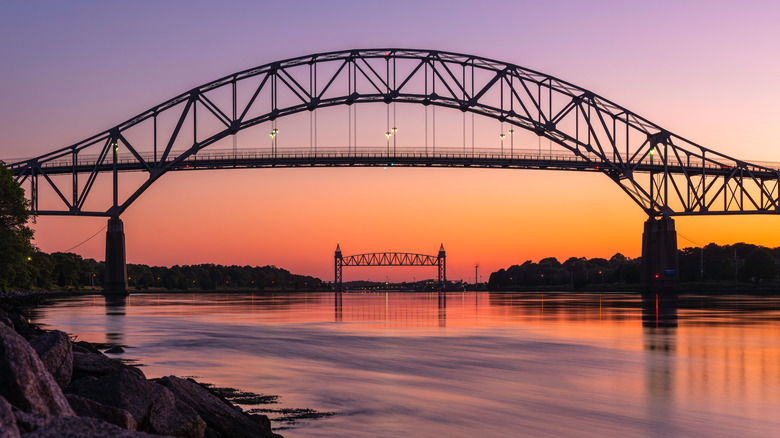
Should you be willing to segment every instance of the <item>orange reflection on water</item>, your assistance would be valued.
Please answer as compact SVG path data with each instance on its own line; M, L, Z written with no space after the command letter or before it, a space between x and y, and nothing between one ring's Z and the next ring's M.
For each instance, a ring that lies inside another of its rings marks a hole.
M218 384L280 394L293 405L348 412L320 424L329 435L356 436L374 431L438 436L472 436L477 431L494 436L510 436L517 430L534 431L541 435L731 435L748 430L748 435L771 436L780 426L773 416L780 405L780 311L775 297L687 297L623 294L498 293L479 292L421 293L378 292L374 293L198 293L139 294L98 305L102 298L81 297L57 303L42 310L41 320L92 341L131 344L131 354L146 364L149 376L174 373L200 376Z

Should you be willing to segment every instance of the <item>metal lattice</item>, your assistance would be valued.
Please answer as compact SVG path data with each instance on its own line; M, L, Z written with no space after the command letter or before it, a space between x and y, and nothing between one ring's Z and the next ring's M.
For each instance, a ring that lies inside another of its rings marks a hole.
M427 255L412 253L389 252L375 253L369 253L347 256L343 256L338 244L334 255L335 269L335 280L334 282L336 290L341 290L343 278L343 267L348 266L435 266L438 270L438 282L441 287L446 281L446 253L442 244L437 255Z
M474 56L430 50L370 49L322 53L280 61L233 74L183 93L88 139L38 157L9 164L19 183L28 185L32 213L43 215L87 215L116 217L166 172L210 168L326 166L411 166L520 168L598 171L607 175L650 216L780 213L778 165L767 163L748 163L691 142L594 93L548 75L511 64ZM280 150L273 145L266 150L205 151L212 145L247 128L301 112L341 105L396 102L451 108L499 120L509 126L528 130L560 146L562 152L539 153L503 148L504 131L501 150L406 150L366 151L359 148ZM111 175L112 200L106 206L87 204L100 176ZM143 172L147 176L139 183L136 179L122 185L130 193L120 199L119 180L123 171ZM44 187L58 199L55 207L39 209L40 188ZM170 129L157 131L160 118L171 119Z

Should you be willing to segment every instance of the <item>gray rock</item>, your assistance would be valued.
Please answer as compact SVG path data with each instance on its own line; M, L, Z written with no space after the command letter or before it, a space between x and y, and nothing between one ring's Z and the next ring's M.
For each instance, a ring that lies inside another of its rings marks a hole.
M74 350L73 355L73 379L77 379L86 376L102 376L107 375L119 369L129 368L133 372L137 374L141 377L146 378L140 369L134 367L130 367L117 360L108 357L101 353L84 353Z
M73 352L89 353L100 354L100 351L90 343L85 341L78 341L73 344Z
M11 328L13 328L13 322L6 316L0 316L0 323L1 323Z
M124 429L133 430L137 430L137 423L131 414L126 410L102 404L86 398L73 394L67 394L66 397L72 408L78 416L85 417L97 418L118 426Z
M29 413L36 413L48 416L75 415L74 414L60 388L44 366L37 354L25 339L5 325L0 325L0 393L8 402L22 411Z
M12 322L12 326L15 331L26 339L30 339L43 333L44 332L30 324L27 318L22 315L17 313L10 312L5 315Z
M264 426L238 411L233 407L191 379L183 379L173 376L168 376L157 380L158 383L167 388L179 399L183 401L195 410L206 422L207 426L225 437L268 437L275 436L271 431L269 421Z
M16 424L16 420L13 414L12 407L4 397L0 396L0 438L16 438L20 437L20 433Z
M73 363L72 344L67 334L61 331L55 330L31 339L30 344L35 350L49 373L51 373L57 383L62 387L67 386L70 382L73 370Z
M206 424L195 411L183 402L179 402L168 389L156 383L146 380L128 368L120 368L108 375L94 379L86 379L74 383L68 390L72 393L103 404L126 410L132 415L136 422L138 430L159 434L192 437L203 437L205 432Z
M161 438L157 435L152 435L141 432L124 430L112 424L107 423L98 419L83 417L59 417L50 421L44 426L29 434L24 435L25 438Z
M15 408L13 408L13 414L15 418L18 430L23 434L32 432L45 425L52 417L43 414L31 413L26 413Z

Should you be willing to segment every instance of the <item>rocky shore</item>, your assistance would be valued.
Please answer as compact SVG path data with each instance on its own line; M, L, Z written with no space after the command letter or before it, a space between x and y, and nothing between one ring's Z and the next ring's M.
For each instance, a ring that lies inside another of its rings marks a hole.
M271 425L267 416L247 413L194 380L170 376L148 380L141 369L108 357L91 344L83 341L73 342L66 333L55 330L47 332L31 324L16 307L15 299L6 295L0 298L0 438L95 437L141 437L164 436L193 437L281 437L271 431Z

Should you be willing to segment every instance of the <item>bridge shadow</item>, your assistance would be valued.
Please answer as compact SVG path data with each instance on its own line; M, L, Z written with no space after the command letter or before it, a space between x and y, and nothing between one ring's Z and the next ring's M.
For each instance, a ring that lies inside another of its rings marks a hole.
M110 295L104 295L105 303L106 344L113 346L124 345L125 337L125 321L126 309L128 305L128 296L124 295Z
M676 393L675 387L678 319L679 299L677 294L671 293L656 294L652 293L643 293L642 301L643 349L645 353L644 365L645 369L645 385L646 407L648 411L649 426L653 433L659 436L673 434L674 423L668 420L673 417L675 409L674 404Z
M437 293L437 306L436 319L439 327L446 327L447 315L447 297L446 292L439 291ZM343 292L335 292L333 304L334 306L334 322L344 322L344 315ZM393 320L392 315L399 315L399 313L394 311L389 311L384 313L384 317ZM376 309L372 309L371 315L373 315ZM370 318L365 320L368 321L372 319ZM403 321L403 319L399 319L399 321Z

